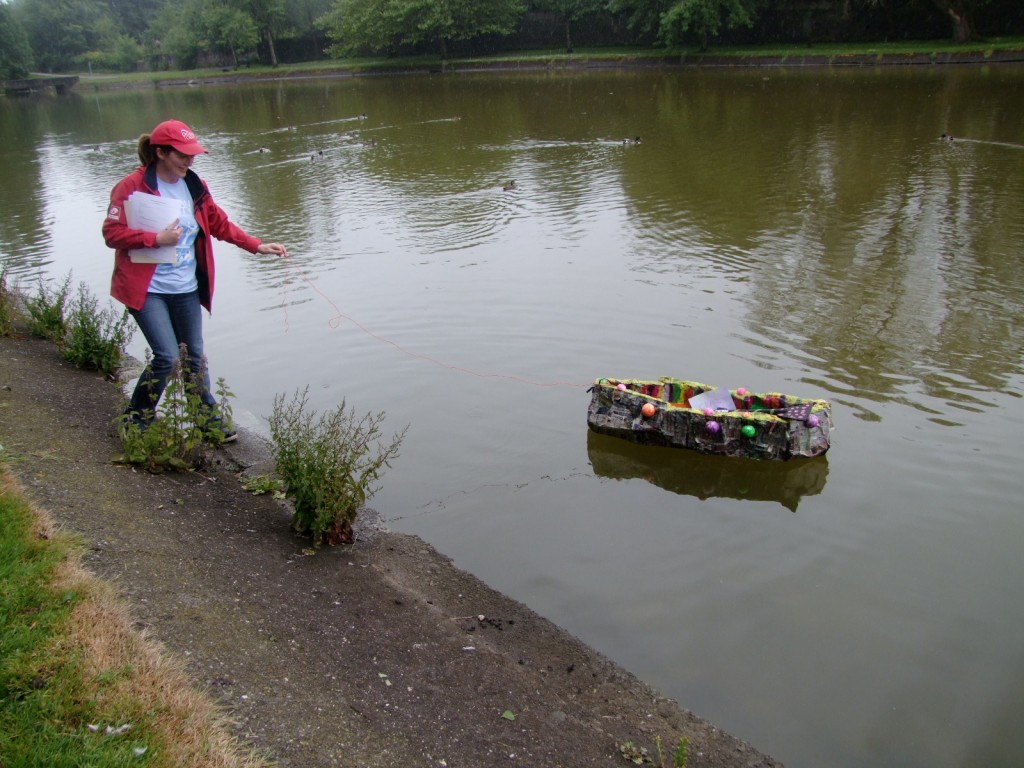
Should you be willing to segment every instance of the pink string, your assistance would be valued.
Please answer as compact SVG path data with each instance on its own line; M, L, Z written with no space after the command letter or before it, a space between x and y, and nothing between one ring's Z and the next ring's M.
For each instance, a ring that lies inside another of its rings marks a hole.
M564 387L589 387L592 382L583 384L561 380L548 382L538 381L510 374L481 372L441 361L431 356L414 352L391 340L377 334L358 321L342 312L335 302L315 285L313 281L303 273L300 273L303 281L333 309L335 313L327 322L332 329L338 329L344 321L348 321L372 339L392 347L404 355L430 363L441 368L481 378L503 379L541 388ZM288 326L287 303L287 291L284 296L286 332Z

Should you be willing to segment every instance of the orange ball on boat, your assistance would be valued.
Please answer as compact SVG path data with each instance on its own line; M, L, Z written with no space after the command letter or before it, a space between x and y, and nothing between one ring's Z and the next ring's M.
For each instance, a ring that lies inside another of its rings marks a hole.
M656 407L651 403L646 403L641 407L641 412L644 417L650 418L654 416L656 412Z

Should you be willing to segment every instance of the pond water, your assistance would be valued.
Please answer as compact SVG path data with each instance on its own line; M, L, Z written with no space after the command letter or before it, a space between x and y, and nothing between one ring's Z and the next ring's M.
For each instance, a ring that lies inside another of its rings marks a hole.
M195 163L221 205L249 232L289 244L288 262L218 246L218 292L205 331L213 376L227 379L240 423L264 432L274 396L308 386L314 407L385 411L391 431L410 425L401 453L372 502L392 528L420 535L465 569L560 624L687 707L793 767L1010 765L1024 752L1024 581L1021 571L1024 307L1024 69L1003 67L552 72L375 77L98 93L81 84L69 98L0 101L0 255L9 277L27 286L69 274L106 298L112 258L99 233L110 187L135 166L135 137L171 115L191 124L211 153ZM634 446L586 429L587 388L597 377L654 378L662 376L830 399L836 428L826 458L788 463L761 463Z

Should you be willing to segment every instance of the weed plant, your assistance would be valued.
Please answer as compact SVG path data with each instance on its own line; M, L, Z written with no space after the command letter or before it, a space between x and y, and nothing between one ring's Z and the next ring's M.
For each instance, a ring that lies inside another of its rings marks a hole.
M91 294L85 282L80 283L74 298L69 301L71 274L67 275L56 289L41 281L36 295L24 296L19 290L8 288L6 268L0 275L0 335L11 335L16 319L22 318L21 306L27 313L28 330L35 335L56 343L64 357L78 367L95 369L111 378L119 369L124 359L125 349L133 336L134 328L126 308L120 315L111 307L100 310L98 299Z
M350 542L357 512L379 488L374 485L398 455L398 450L408 428L394 435L389 444L380 438L384 412L357 417L354 408L348 408L344 400L333 410L319 415L308 407L308 387L298 390L288 403L283 395L276 395L269 423L277 471L287 486L286 496L293 502L293 528L300 533L312 535L314 547L325 541L331 545Z
M646 747L637 747L631 740L619 745L619 750L623 759L636 765L652 766L652 768L670 768L666 762L661 737L657 735L655 739L656 745L657 759L651 757ZM682 737L677 743L672 756L671 768L687 768L688 759L689 741L686 737Z
M10 336L13 332L14 324L18 314L18 296L16 291L8 287L8 271L6 265L0 271L0 336Z
M25 305L28 315L27 322L30 332L37 336L54 342L59 345L63 343L67 330L65 313L70 290L71 274L69 273L56 288L49 287L44 281L40 280L38 293L25 297Z
M243 482L243 489L254 495L269 495L275 499L286 499L285 486L282 479L266 475L255 475Z
M106 376L111 377L120 369L124 358L124 350L135 331L127 308L119 315L110 307L100 310L98 300L89 291L84 281L79 286L77 294L73 302L66 322L67 332L62 345L62 353L65 358L79 367L96 369Z
M129 412L117 418L124 451L121 461L153 470L166 469L190 470L202 467L206 459L206 443L218 445L226 435L225 429L230 425L232 412L229 400L233 396L222 379L218 379L216 393L219 400L218 408L212 409L202 401L202 385L205 375L205 358L200 371L190 372L186 345L182 344L162 396L159 413L139 413ZM151 358L147 352L147 365L142 376L149 376Z
M683 736L678 742L673 753L673 764L674 768L686 768L688 761L689 740ZM657 743L660 759L664 760L661 751L661 742L659 736Z

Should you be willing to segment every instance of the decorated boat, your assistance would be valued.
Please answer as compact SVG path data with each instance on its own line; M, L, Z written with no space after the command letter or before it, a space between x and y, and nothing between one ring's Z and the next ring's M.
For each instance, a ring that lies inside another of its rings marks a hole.
M591 398L588 410L588 425L594 431L639 443L691 449L705 453L761 459L785 460L823 455L829 448L832 423L830 402L820 399L810 399L777 393L752 393L742 388L732 390L691 381L663 378L656 381L599 378L590 389Z

